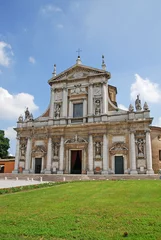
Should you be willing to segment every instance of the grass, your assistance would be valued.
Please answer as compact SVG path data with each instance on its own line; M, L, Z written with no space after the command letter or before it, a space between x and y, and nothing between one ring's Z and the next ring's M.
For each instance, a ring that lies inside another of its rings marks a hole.
M134 239L161 240L161 180L130 180L128 181L103 181L81 182L76 182L52 186L54 187L32 190L25 192L20 192L12 194L0 195L0 239L15 240L23 239L50 240L71 240L75 239L84 240L127 239L131 240Z

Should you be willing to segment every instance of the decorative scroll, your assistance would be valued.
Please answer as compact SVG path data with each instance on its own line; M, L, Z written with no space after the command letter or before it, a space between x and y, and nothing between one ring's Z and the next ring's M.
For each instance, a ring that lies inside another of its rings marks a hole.
M125 144L126 143L120 142L116 142L118 143L114 143L112 147L111 149L110 147L110 152L112 155L119 154L127 155L128 151L128 149Z
M74 89L71 89L71 95L76 94L86 93L86 88L81 86L81 84L76 84L78 85L74 85Z

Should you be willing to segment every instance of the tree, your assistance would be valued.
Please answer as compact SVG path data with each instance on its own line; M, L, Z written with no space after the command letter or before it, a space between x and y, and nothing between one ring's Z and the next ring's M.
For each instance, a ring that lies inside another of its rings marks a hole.
M10 147L9 143L9 139L5 137L5 134L3 130L0 130L0 158L4 158L8 156L8 150Z

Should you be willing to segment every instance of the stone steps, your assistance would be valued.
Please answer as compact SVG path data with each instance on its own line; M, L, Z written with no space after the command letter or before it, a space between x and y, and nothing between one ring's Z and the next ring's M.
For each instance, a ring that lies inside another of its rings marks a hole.
M100 174L92 175L87 175L75 174L77 175L67 174L60 175L56 174L20 174L4 173L0 173L0 179L5 179L6 176L8 180L9 179L15 179L15 181L17 176L19 180L25 180L33 178L33 180L36 180L41 181L39 180L46 181L56 182L69 181L77 181L84 180L82 181L95 180L128 180L137 179L135 180L141 179L139 180L146 179L160 179L160 175L156 174L152 175L141 174L135 175L125 175L127 174L121 175L122 174L116 175L98 175Z

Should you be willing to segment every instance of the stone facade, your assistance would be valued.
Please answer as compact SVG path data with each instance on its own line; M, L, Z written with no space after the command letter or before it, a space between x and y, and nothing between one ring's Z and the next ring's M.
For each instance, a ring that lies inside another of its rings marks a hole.
M54 68L53 76L48 82L51 88L51 94L49 107L44 114L34 120L31 113L26 108L25 117L20 116L17 123L17 142L14 174L18 172L20 168L23 169L23 173L71 174L131 174L145 173L146 174L153 174L153 167L157 170L156 163L152 163L152 154L150 130L150 125L152 121L147 103L145 103L143 109L138 95L135 104L136 112L131 104L128 111L122 110L118 108L116 98L117 91L116 87L109 85L110 73L106 71L105 67L104 58L102 64L102 70L82 65L80 57L78 57L76 64L70 68L61 73L56 76L56 64Z

